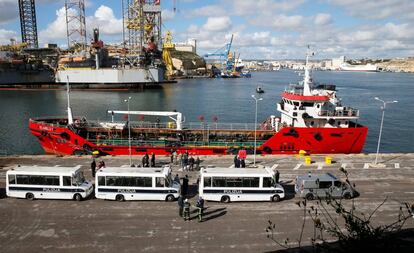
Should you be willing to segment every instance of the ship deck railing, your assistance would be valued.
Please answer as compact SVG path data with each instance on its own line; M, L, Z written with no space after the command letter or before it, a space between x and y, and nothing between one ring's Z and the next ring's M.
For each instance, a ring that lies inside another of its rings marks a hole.
M182 123L182 130L226 130L255 131L255 123L212 123L193 122L189 123ZM175 122L164 122L158 123L143 121L131 121L131 128L156 129L169 129L173 130L177 128ZM75 121L74 125L77 127L88 128L106 128L99 123L110 123L110 121L91 121L81 121L78 123ZM51 121L56 119L56 117L46 117L41 119L31 119L31 121L36 122L42 122L42 124L47 125L53 127L63 127L67 124L63 124L47 122L49 120ZM257 131L273 131L271 125L257 122ZM124 124L125 130L128 126L126 121L117 121L113 123L117 123ZM108 130L114 130L114 128L108 128Z
M194 122L190 123L182 123L182 130L232 130L255 131L255 123L211 123ZM175 122L164 122L158 123L143 121L131 121L131 128L156 129L176 129L176 125ZM109 123L106 121L88 121L85 127L96 128L106 128L99 123ZM271 131L272 129L270 125L266 125L259 123L257 125L257 130L267 130ZM121 122L113 122L123 124L124 123L125 130L128 126L126 120ZM113 129L112 127L107 129Z
M343 107L343 109L337 109L333 111L331 110L321 110L319 113L318 111L318 116L333 117L359 117L359 110L349 107Z
M137 140L133 139L135 140L131 140L131 146L137 147L141 146L144 147L176 147L178 148L182 146L185 147L222 147L224 148L235 147L254 148L254 141L242 141L244 142L238 141L233 142L231 141L183 141L161 140ZM105 146L129 146L129 142L128 139L89 139L87 140L100 146L100 147ZM260 140L256 140L256 146L258 147L266 141Z

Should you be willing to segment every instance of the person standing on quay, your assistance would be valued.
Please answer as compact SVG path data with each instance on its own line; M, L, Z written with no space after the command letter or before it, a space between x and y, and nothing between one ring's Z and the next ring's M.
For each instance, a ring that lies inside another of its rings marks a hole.
M188 184L189 182L188 175L185 175L184 179L183 177L182 191L182 195L185 197L187 195L188 189Z
M91 167L92 177L95 177L96 167L96 162L94 158L91 164Z
M183 212L184 218L185 221L189 221L190 219L190 210L191 212L190 208L191 204L189 203L188 199L185 199L184 202Z
M196 168L195 166L196 171L199 171L200 169L200 161L199 157L197 157L195 162Z
M149 167L149 156L146 152L145 157L145 166L143 167Z
M155 155L156 154L152 153L151 160L151 167L155 167Z
M179 216L182 217L183 217L183 211L184 203L184 199L182 195L180 195L177 202L179 207Z
M280 174L278 170L276 170L275 177L276 184L277 183L279 183L279 178Z

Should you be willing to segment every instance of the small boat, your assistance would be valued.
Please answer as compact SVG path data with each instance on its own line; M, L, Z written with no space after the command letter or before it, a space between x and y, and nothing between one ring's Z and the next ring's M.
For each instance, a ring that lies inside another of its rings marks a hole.
M264 93L264 89L263 91L262 87L258 86L256 89L256 92L259 93Z

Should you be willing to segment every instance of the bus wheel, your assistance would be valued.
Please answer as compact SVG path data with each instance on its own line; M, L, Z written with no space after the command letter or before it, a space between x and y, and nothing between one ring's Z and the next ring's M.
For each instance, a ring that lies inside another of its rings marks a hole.
M171 202L175 200L175 197L174 196L170 194L171 195L167 195L166 200L166 201Z
M32 193L27 193L26 195L26 199L30 200L34 200L34 194Z
M223 203L230 203L230 197L226 195L224 196L222 196L221 201Z
M118 196L117 194L115 200L120 202L124 201L124 196L122 194L118 194Z
M82 196L79 194L75 194L74 196L74 200L79 201L83 200L82 199Z
M314 195L312 193L308 193L305 197L306 200L313 200L314 199Z
M271 202L279 202L280 200L280 196L278 195L274 195L271 200L273 201Z

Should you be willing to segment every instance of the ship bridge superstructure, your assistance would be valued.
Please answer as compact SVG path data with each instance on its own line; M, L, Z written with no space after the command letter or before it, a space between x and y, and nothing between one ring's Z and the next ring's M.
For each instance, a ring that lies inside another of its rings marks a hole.
M306 60L306 65L305 69L304 80L296 84L291 84L282 94L282 99L277 105L277 110L281 113L280 124L279 128L288 127L327 128L346 128L354 126L353 122L359 120L359 110L351 107L343 106L340 98L337 97L336 85L324 84L314 84L312 76L312 70L309 64L309 59L310 55L308 53Z

